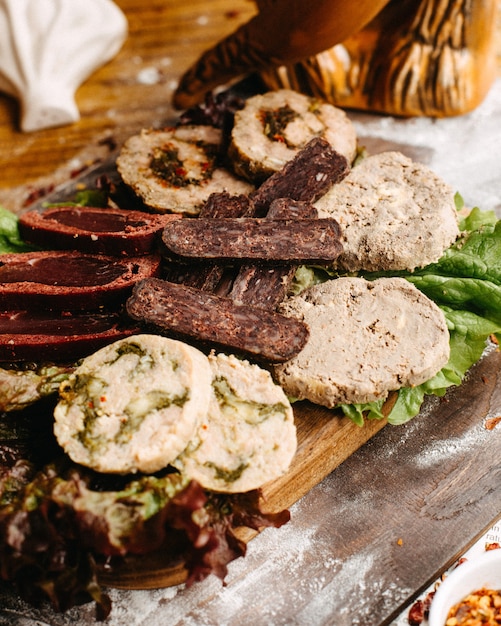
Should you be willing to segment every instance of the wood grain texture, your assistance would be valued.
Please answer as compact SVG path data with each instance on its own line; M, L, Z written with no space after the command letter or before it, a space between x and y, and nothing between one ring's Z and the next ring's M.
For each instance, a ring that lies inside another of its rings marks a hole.
M110 140L119 143L141 127L158 126L171 122L178 113L171 106L172 92L182 70L188 67L204 49L248 19L255 10L253 4L247 0L214 0L209 3L199 0L180 2L176 0L118 0L117 5L124 11L129 23L129 35L122 49L112 61L100 68L77 90L76 99L81 115L81 120L73 125L26 134L19 131L17 101L0 94L0 203L12 210L17 210L27 199L32 191L67 180L72 171L108 154Z

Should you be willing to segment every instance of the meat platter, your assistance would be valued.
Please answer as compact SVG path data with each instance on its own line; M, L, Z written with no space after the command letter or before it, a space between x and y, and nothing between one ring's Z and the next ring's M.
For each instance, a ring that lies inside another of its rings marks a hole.
M262 491L266 511L275 512L288 509L386 425L386 419L367 420L363 427L356 425L340 412L304 401L293 405L297 431L298 448L290 469L284 476L266 485ZM161 553L146 558L127 557L118 567L111 570L104 568L100 571L100 580L104 585L125 589L148 589L176 585L185 580L186 572L182 564L166 568ZM75 197L76 192L85 189L94 189L97 181L105 177L109 183L119 185L120 178L116 170L115 161L113 157L105 162L94 166L78 177L62 185L40 202L30 206L30 210L42 210L45 205L69 202ZM241 527L237 535L245 542L250 541L257 533L253 529ZM386 404L386 410L390 409L394 398L390 397Z
M299 448L295 459L288 473L280 479L268 485L263 492L267 510L274 511L289 507L304 496L336 468L351 456L386 425L385 419L367 420L362 427L357 426L339 413L305 402L299 402L294 405L294 412L297 424ZM144 559L127 558L121 566L113 570L103 569L100 573L100 580L107 585L124 589L144 589L171 586L183 581L186 574L182 566L169 568L162 561L162 554ZM111 161L75 181L59 189L49 200L55 202L64 201L72 197L77 188L87 187L92 188L99 176L104 175L112 181L116 176L114 162ZM255 531L242 527L240 535L246 543L255 535ZM436 418L440 419L440 407L436 407ZM386 405L386 410L391 407L392 397Z

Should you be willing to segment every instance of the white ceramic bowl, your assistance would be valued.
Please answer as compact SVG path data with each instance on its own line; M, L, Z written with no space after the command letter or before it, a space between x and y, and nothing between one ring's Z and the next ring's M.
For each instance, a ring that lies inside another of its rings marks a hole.
M431 603L429 617L429 626L445 626L446 618L451 607L472 592L484 588L501 590L501 549L494 549L470 558L452 570L438 588Z

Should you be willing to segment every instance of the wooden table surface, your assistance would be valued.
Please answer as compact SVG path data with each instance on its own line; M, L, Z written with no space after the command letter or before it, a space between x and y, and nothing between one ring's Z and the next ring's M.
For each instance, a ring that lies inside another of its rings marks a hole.
M279 531L267 531L251 542L248 556L232 564L226 588L214 577L188 590L181 586L171 590L143 591L112 590L114 608L109 624L251 624L366 625L387 624L496 520L501 512L500 430L487 431L485 419L501 414L501 354L494 351L472 371L467 383L404 427L385 427L292 507L293 520ZM163 125L176 117L169 101L179 75L206 48L254 14L254 4L248 0L192 0L182 3L175 0L118 0L129 21L129 38L115 59L95 72L76 92L82 120L70 126L25 134L19 132L17 102L0 95L0 205L16 211L55 185L67 183L74 173L108 156L111 148L142 127ZM488 166L500 151L492 136L501 126L501 89L497 83L493 97L477 112L458 120L399 120L365 114L351 115L363 143L373 152L394 147L428 164L480 207L501 210L501 183ZM35 611L0 586L0 624L41 624L94 624L92 607L77 608L67 616L57 616L46 608ZM443 149L442 141L450 141L450 150Z

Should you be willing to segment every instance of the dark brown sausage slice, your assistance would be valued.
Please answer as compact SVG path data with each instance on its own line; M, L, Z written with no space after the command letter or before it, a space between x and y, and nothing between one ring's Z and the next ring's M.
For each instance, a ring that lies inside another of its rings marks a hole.
M284 299L298 266L294 264L272 267L266 267L249 264L241 267L233 282L229 295L236 303L252 305L272 310ZM280 198L273 201L267 214L268 218L278 218L313 219L319 217L316 208L307 201L297 201L286 198Z
M346 157L336 151L325 139L319 137L313 139L277 172L268 178L251 196L255 206L256 215L261 216L266 215L272 201L278 198L289 198L313 203L326 193L331 186L341 181L350 172L350 166Z
M152 325L164 332L169 332L181 338L189 338L260 359L273 362L283 362L298 354L306 343L308 336L308 329L303 323L296 319L255 307L238 305L228 298L220 297L210 293L158 279L144 279L134 287L133 294L127 301L126 307L128 315L135 320Z
M173 253L182 257L198 259L249 260L266 262L319 263L330 263L338 257L342 250L340 239L340 229L337 221L331 218L298 220L293 219L245 218L223 218L215 220L199 218L191 220L185 219L171 222L162 235L163 244Z
M224 266L210 261L206 262L184 264L178 261L166 265L164 275L166 279L172 282L183 284L212 292L216 290L224 274ZM210 219L251 216L254 208L248 196L242 195L232 195L226 192L218 192L210 195L200 211L200 217Z

